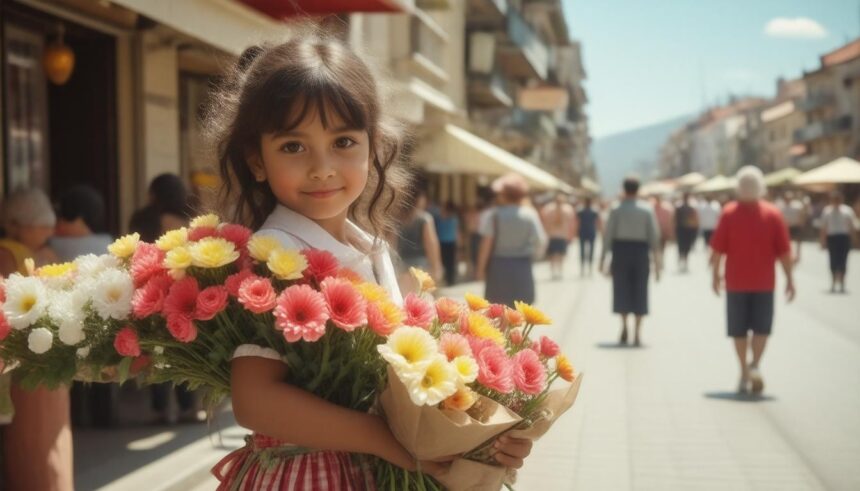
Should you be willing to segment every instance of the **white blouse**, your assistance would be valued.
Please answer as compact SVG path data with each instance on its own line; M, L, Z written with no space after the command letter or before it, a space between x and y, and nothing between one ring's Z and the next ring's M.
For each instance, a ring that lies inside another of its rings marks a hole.
M395 303L401 305L403 301L388 246L385 242L375 239L350 221L347 221L347 238L350 246L339 241L312 220L279 204L266 220L255 236L269 236L275 238L286 248L297 249L313 248L330 252L340 261L341 265L354 271L366 281L376 283L385 288ZM283 361L281 355L273 349L255 345L246 344L237 347L232 358L251 356Z

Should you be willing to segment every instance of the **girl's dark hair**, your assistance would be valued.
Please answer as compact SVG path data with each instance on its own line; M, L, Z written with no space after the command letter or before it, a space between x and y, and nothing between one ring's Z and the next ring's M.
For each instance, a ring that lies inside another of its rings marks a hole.
M340 40L328 37L317 31L308 30L281 44L255 46L247 49L240 57L233 72L223 85L208 114L208 127L212 138L223 183L219 200L222 214L233 221L258 229L278 203L267 182L256 182L248 158L261 155L260 143L262 134L294 129L308 113L315 110L319 115L323 126L327 127L332 118L327 114L332 111L349 127L368 131L371 163L366 189L349 211L350 218L378 237L389 237L394 228L393 220L401 213L404 194L409 190L409 174L402 161L403 135L397 126L383 115L377 83L366 63Z

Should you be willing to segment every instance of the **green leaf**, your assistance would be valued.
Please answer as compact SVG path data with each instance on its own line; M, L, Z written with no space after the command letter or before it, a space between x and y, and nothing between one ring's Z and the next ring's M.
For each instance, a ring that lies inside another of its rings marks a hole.
M132 357L124 357L118 366L119 385L123 385L129 376L130 369L133 359Z

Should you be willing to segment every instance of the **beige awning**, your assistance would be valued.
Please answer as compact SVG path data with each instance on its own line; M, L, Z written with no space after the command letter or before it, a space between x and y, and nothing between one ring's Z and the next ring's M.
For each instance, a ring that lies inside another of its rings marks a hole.
M795 168L789 167L768 174L764 176L765 184L769 187L778 187L791 184L793 179L800 175L801 171Z
M730 191L736 187L736 179L733 177L727 177L720 174L705 181L694 187L692 191L696 193L709 193Z
M446 124L443 128L422 140L414 156L415 160L430 172L441 173L459 173L498 176L511 172L515 172L521 175L536 189L546 189L559 190L569 193L573 193L573 187L531 163L453 124Z
M681 177L676 180L676 186L680 188L692 188L701 184L707 180L705 176L700 173L696 172L692 172Z
M641 186L640 190L640 194L646 196L668 195L675 191L675 183L670 181L652 181Z
M860 183L860 162L848 157L841 157L829 163L811 170L795 178L792 182L797 185L846 184Z
M585 190L593 194L596 194L600 192L601 188L599 184L593 180L587 177L583 177L580 182L580 187Z

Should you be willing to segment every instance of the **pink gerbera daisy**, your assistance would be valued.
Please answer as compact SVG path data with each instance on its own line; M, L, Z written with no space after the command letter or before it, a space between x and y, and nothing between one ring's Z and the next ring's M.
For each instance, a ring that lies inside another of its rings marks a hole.
M177 315L181 315L190 319L194 317L199 289L198 283L196 279L192 277L186 277L172 284L164 301L163 311L166 316Z
M301 251L307 262L308 266L304 272L304 278L313 280L320 285L325 278L337 276L339 269L339 263L335 256L328 251L316 249L306 249Z
M321 290L326 302L331 320L337 326L349 332L367 323L367 306L364 298L351 282L345 279L332 277L322 279Z
M139 288L146 283L154 276L164 271L164 269L162 265L165 257L165 252L158 248L156 245L148 243L140 243L133 254L131 261L131 272L134 282L135 287Z
M274 312L276 328L283 331L283 335L288 342L295 342L301 339L311 342L316 341L324 335L328 316L325 300L322 294L307 285L293 285L283 291L277 300L277 304Z
M439 344L439 350L450 361L460 356L472 356L472 351L468 341L463 335L452 333L445 333L440 337Z
M433 305L413 293L409 293L404 300L404 309L406 316L405 325L420 327L427 329L433 321L435 317L435 309Z

